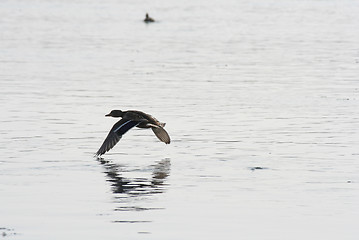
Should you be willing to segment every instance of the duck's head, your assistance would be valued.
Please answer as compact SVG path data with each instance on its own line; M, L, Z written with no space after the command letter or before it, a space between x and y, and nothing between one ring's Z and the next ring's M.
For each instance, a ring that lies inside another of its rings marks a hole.
M123 112L120 110L112 110L110 113L105 115L107 117L121 117L123 116Z

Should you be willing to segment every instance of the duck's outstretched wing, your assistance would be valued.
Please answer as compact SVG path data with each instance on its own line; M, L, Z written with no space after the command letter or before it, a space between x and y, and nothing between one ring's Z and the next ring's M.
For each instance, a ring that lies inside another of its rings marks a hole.
M140 123L140 121L135 121L126 119L122 119L119 121L113 126L108 135L99 149L95 155L97 156L101 156L102 155L114 147L121 138L126 132Z
M157 127L152 127L152 130L158 139L163 142L167 144L171 143L170 142L170 138L168 134L163 127L159 126L155 126Z

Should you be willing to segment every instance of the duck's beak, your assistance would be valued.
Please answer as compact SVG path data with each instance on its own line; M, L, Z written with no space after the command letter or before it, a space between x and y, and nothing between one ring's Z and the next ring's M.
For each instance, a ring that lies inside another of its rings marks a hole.
M109 114L104 115L107 117L111 116L110 112Z

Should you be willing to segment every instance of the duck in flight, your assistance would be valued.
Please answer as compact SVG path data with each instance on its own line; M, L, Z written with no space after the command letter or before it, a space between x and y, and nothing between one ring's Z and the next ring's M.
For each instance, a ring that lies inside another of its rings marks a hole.
M154 133L158 139L166 144L170 144L170 138L168 134L164 129L165 123L162 123L152 116L143 112L134 110L123 111L119 110L113 110L108 114L104 116L111 117L121 117L122 119L117 122L112 128L108 134L102 145L99 149L95 155L99 157L114 147L117 143L127 131L134 127L143 128L151 128Z

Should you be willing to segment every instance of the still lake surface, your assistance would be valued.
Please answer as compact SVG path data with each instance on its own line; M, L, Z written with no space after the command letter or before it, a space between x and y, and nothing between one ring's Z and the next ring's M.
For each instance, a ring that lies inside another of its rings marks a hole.
M358 239L359 198L359 2L351 0L227 0L142 1L118 0L99 1L91 0L1 0L0 5L0 150L0 239L259 239L285 240L290 239ZM92 157L117 119L103 117L112 109L137 109L151 114L164 123L172 139L170 146L160 143L150 130L133 129L126 134L114 149L100 159ZM142 20L147 12L158 21L146 25Z

